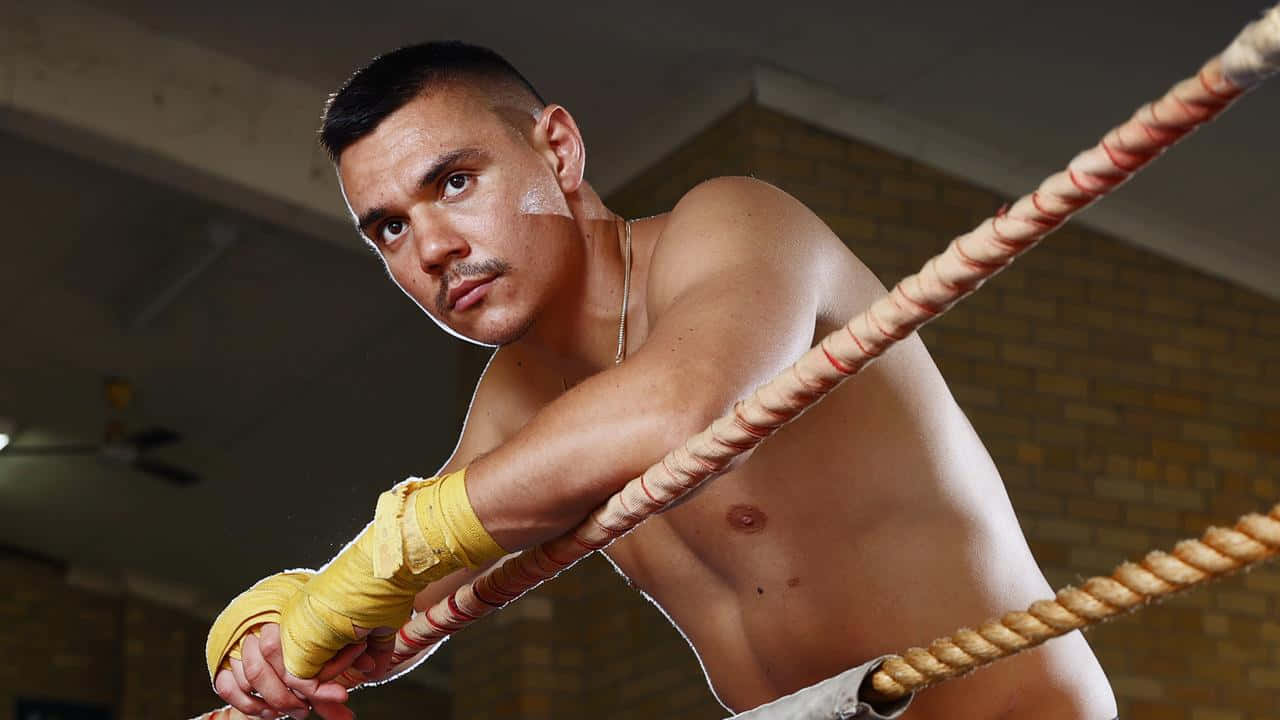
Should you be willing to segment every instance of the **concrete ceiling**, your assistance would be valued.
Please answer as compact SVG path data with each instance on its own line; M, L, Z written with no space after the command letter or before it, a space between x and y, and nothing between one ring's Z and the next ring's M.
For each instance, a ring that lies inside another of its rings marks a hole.
M125 375L139 388L131 426L168 425L188 438L164 457L200 470L207 482L184 490L94 460L0 459L0 542L45 552L79 565L135 571L218 599L273 568L319 564L366 519L376 492L407 473L432 471L451 448L458 428L457 399L469 381L456 349L391 286L349 235L327 244L173 187L11 137L0 135L0 186L12 219L0 268L0 415L16 415L27 429L22 444L95 439L106 418L100 387L104 375ZM206 47L314 89L314 108L357 65L388 48L432 38L457 38L489 45L503 52L550 97L573 110L588 137L591 178L606 190L615 188L720 110L752 93L754 69L764 66L998 152L1023 171L1050 172L1173 81L1192 72L1264 6L1259 1L1077 2L1068 6L1007 0L960 3L859 3L734 1L564 4L383 2L372 5L311 1L176 3L165 0L92 0L97 9L136 21L157 35ZM1121 206L1177 231L1163 251L1188 260L1188 237L1206 253L1236 260L1207 270L1254 269L1247 281L1265 291L1280 274L1280 251L1272 209L1280 205L1279 88L1267 87L1122 191ZM230 229L236 240L220 254L210 253L209 227ZM193 282L170 292L187 273Z
M389 0L354 11L347 3L283 0L267 4L242 0L196 5L159 0L103 0L99 3L167 33L176 34L326 90L334 89L355 66L390 48L427 39L455 38L490 45L506 55L550 98L571 108L588 137L592 179L609 191L662 150L664 125L682 126L728 87L747 87L751 67L762 65L795 73L857 102L868 102L1000 152L1035 177L1057 169L1147 100L1194 71L1271 3L1266 0L1225 0L1221 2L1084 0L1066 5L1016 0L914 3L733 0L568 3L560 5L505 2L461 4ZM1212 138L1189 142L1110 202L1130 211L1128 221L1109 224L1114 232L1152 226L1138 241L1217 273L1231 275L1267 293L1280 277L1280 239L1268 210L1280 203L1280 165L1258 159L1279 154L1274 130L1280 123L1280 91L1269 86L1204 132ZM1207 244L1215 250L1197 254L1194 246ZM1163 243L1170 232L1185 236Z

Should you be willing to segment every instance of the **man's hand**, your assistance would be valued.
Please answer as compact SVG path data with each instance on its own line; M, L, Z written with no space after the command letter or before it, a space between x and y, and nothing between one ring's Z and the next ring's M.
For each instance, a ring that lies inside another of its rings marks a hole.
M351 720L355 716L345 705L348 698L347 688L333 680L350 668L374 674L380 669L385 673L389 666L391 649L384 643L375 643L375 653L366 653L368 642L348 646L325 665L316 677L308 679L297 678L285 670L281 652L279 626L273 622L261 626L259 633L246 635L241 648L242 660L230 660L231 669L218 671L213 685L221 698L242 713L253 717L274 718L286 715L298 719L306 717L312 708L324 720Z

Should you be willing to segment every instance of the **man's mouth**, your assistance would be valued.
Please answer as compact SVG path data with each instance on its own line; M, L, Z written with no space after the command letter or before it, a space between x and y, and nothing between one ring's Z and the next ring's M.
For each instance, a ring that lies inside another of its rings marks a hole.
M461 312L480 301L487 293L497 276L465 280L449 290L447 303L449 310Z

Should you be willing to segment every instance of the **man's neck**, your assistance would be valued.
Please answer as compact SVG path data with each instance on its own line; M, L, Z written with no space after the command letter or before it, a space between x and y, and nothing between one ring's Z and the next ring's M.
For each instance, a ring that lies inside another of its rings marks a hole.
M585 182L578 192L567 198L577 228L582 250L577 281L560 292L543 311L525 336L520 341L546 365L562 375L568 384L574 384L583 378L612 366L616 355L624 279L623 241L625 234L625 222L606 207L594 190Z

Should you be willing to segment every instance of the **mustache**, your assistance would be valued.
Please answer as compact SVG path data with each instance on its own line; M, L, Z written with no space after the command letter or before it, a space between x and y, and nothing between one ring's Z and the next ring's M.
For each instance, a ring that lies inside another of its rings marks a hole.
M493 275L494 276L509 272L511 268L509 264L504 261L494 258L474 262L461 261L454 263L449 272L442 275L440 286L435 299L438 311L443 315L447 310L447 303L450 287L455 286L468 279Z

